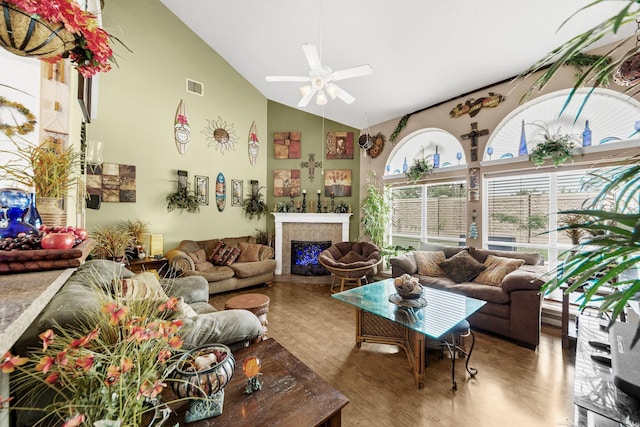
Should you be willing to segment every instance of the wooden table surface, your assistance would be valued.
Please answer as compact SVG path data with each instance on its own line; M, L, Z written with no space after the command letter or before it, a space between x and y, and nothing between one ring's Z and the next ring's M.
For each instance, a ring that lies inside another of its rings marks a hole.
M225 395L223 413L219 416L187 424L194 427L215 426L276 426L280 427L321 426L341 426L341 409L349 403L348 398L325 381L272 338L233 353L236 360L236 368L230 382L225 388ZM249 356L257 356L261 362L261 377L262 389L248 395L244 394L246 379L242 371L242 361ZM179 418L172 418L167 422L167 426L179 421L182 426L187 404L181 404L176 410Z

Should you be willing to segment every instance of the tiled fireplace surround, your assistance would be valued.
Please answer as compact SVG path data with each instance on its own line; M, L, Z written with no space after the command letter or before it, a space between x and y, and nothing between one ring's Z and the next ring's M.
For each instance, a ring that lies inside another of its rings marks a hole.
M275 220L275 249L276 267L275 274L290 274L291 268L291 240L308 241L325 241L329 240L333 243L349 240L349 221L352 214L314 213L273 213Z

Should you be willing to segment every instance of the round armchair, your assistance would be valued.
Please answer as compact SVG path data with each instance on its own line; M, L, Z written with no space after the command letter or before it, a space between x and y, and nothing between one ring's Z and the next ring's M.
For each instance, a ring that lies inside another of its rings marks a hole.
M363 281L368 284L367 276L375 273L375 267L381 263L382 259L379 248L374 244L367 242L337 242L319 254L318 260L332 275L331 293L336 285L336 278L340 279L340 293L344 290L345 284L353 284L357 286L361 286Z

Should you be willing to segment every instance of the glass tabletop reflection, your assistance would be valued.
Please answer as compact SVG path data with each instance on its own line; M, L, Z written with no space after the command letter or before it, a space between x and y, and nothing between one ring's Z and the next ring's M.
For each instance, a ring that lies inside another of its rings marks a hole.
M453 327L480 309L486 302L481 300L446 291L425 287L421 297L426 301L426 307L417 307L405 306L409 301L400 301L392 278L358 287L331 295L336 299L354 306L358 308L400 324L433 338L439 338ZM412 305L423 305L418 303ZM397 302L393 303L390 299Z

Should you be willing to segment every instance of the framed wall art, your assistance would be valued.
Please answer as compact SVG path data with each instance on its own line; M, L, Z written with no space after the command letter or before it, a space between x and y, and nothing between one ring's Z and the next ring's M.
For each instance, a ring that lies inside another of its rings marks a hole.
M209 205L209 176L203 176L195 175L195 193L197 197L199 205Z
M287 132L274 132L274 159L301 159L301 132L297 131L289 131Z
M301 186L300 179L300 169L289 170L275 169L273 172L274 182L273 189L275 197L282 197L297 196L301 194L300 187Z
M132 165L123 165L111 163L104 163L98 166L87 169L87 181L86 185L88 194L93 195L100 195L102 202L136 202L136 166Z
M243 180L232 179L232 195L231 206L243 206Z
M480 201L479 174L479 168L469 168L469 178L468 201Z
M324 175L325 179L324 181L325 197L329 197L333 194L336 197L350 197L352 194L352 173L350 169L336 169L334 170L326 170Z
M326 159L353 159L354 132L328 132L326 136Z

